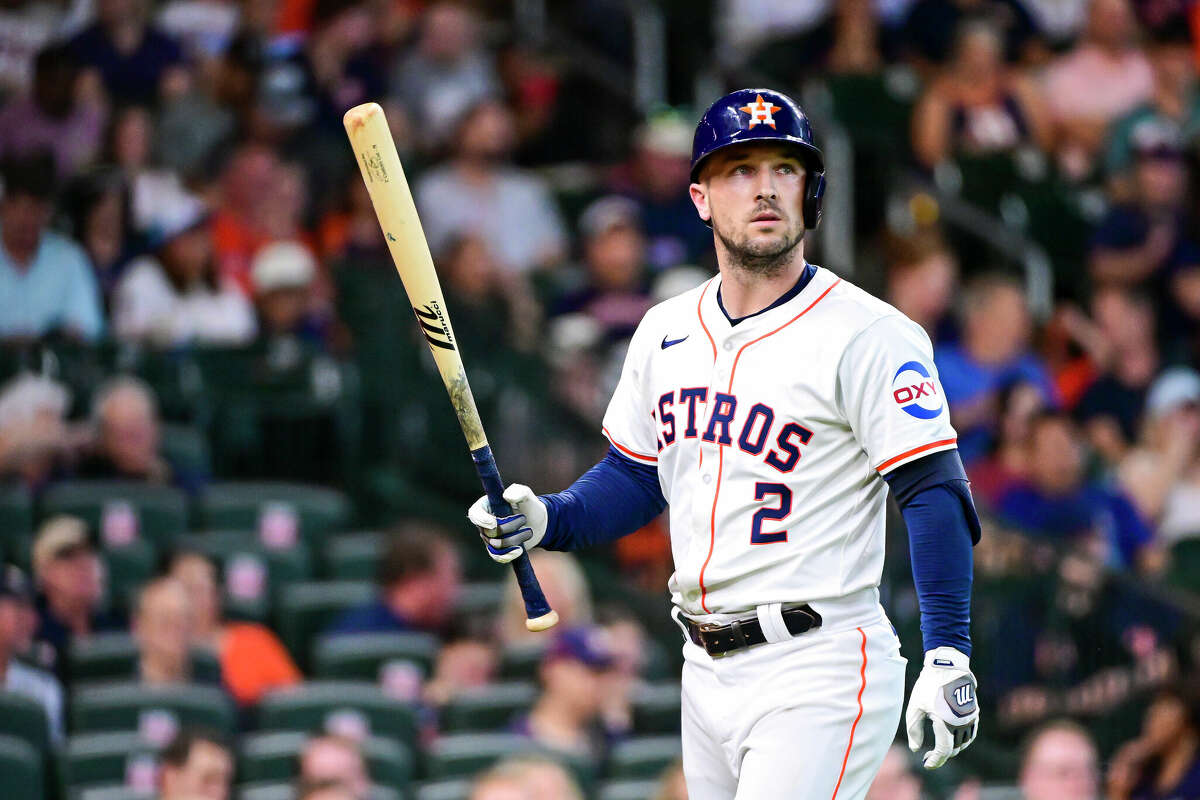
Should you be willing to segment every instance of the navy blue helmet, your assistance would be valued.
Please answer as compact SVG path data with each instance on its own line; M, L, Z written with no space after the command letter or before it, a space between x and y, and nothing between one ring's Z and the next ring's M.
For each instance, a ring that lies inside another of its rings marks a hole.
M795 146L808 175L802 214L806 228L814 229L819 221L824 190L824 165L822 153L815 145L809 120L797 103L785 94L765 89L740 89L725 95L710 106L701 118L694 134L691 164L691 181L696 182L704 160L715 152L743 142L764 140L785 142Z

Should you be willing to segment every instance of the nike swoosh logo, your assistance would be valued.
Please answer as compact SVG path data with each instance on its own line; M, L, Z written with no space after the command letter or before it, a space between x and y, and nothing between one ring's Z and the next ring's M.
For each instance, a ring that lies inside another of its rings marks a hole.
M670 347L678 344L686 340L691 335L680 338L672 340L668 340L665 335L661 344L661 348L665 350Z

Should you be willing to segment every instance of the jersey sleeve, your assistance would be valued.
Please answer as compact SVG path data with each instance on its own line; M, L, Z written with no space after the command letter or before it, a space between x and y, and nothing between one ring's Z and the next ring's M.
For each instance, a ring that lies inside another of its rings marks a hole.
M957 435L951 424L948 404L935 368L931 343L926 333L915 323L899 315L890 315L876 321L856 335L844 351L838 370L839 398L848 423L875 470L883 476L899 466L926 455L956 447Z
M649 361L649 351L646 346L646 323L645 318L632 338L626 354L620 378L603 418L603 433L613 447L623 455L639 463L657 465L658 448L653 415L653 406L646 396L647 379L646 372Z

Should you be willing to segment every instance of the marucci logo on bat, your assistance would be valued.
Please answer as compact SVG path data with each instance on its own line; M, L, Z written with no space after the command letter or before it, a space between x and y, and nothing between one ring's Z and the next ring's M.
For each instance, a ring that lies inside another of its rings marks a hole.
M431 346L435 346L443 349L454 350L455 348L453 336L444 314L437 302L430 302L421 309L413 306L413 310L421 326L423 334Z

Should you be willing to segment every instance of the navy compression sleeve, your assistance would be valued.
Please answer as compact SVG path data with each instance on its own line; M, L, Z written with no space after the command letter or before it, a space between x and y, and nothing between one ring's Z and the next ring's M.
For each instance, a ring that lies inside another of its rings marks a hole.
M961 461L956 451L946 451L928 456L898 468L886 477L901 509L908 531L911 562L921 615L921 628L925 651L941 646L951 646L969 656L971 652L970 631L970 601L973 567L971 547L979 539L980 526Z
M637 530L658 516L667 505L659 484L656 467L635 462L610 447L606 457L589 470L565 491L541 496L548 513L547 532L539 546L551 550L576 550L612 541Z

